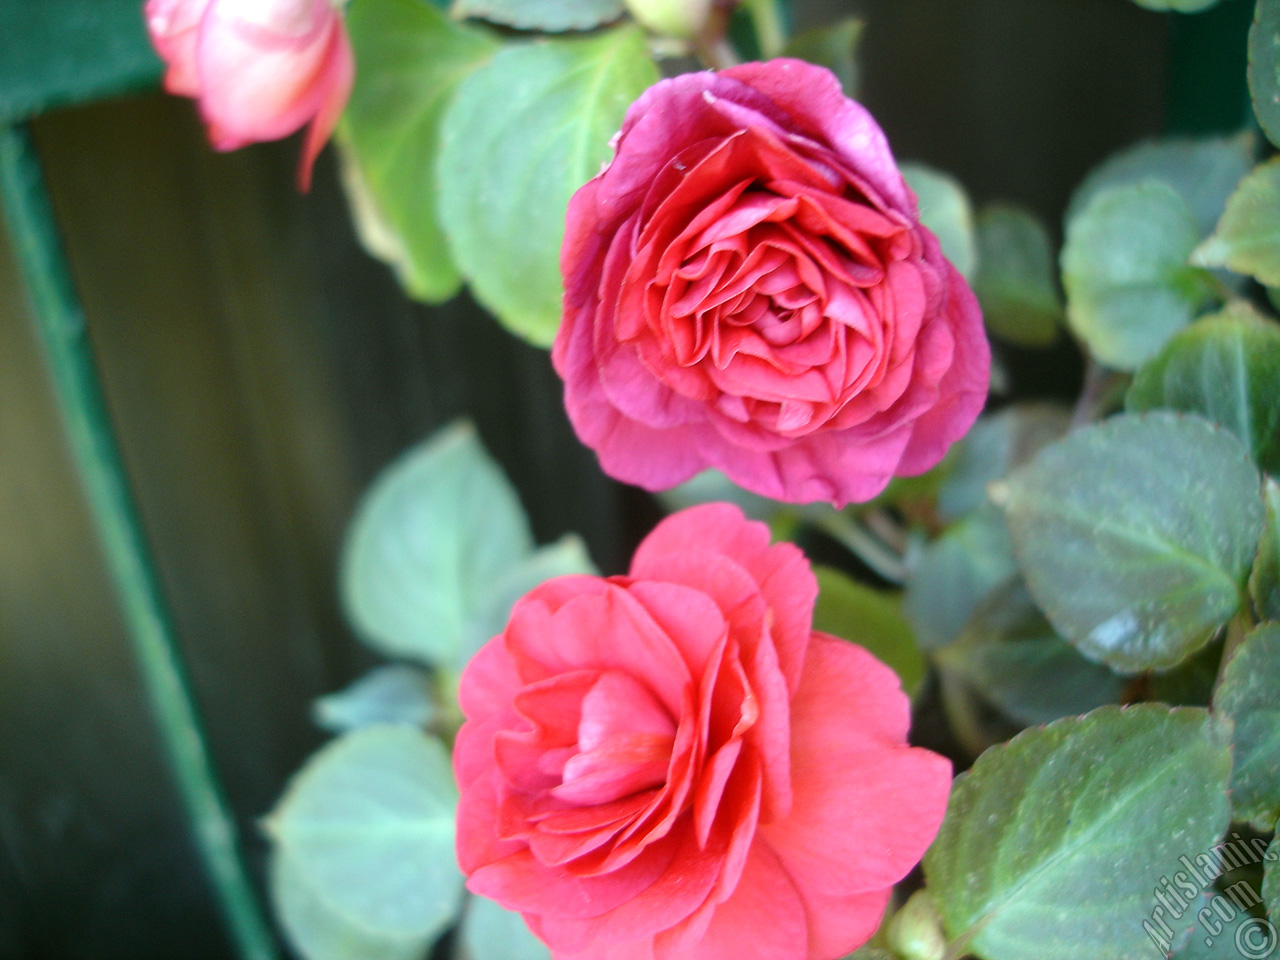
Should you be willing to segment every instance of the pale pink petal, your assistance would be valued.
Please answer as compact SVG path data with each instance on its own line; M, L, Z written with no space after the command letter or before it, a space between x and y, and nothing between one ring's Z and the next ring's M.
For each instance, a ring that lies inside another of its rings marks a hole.
M196 67L196 47L199 24L211 0L148 0L145 7L145 15L150 38L158 53L167 66L164 82L166 91L180 96L197 97L200 93L200 85Z
M327 0L282 0L264 5L260 0L212 0L199 29L196 54L201 109L215 147L226 151L254 142L278 139L293 133L318 114L327 92L326 79L335 57L342 57L343 46L333 42L334 35L344 30L339 14Z

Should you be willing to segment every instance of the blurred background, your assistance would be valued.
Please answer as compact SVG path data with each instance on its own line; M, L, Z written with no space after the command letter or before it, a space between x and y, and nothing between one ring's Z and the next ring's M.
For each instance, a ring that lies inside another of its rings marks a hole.
M257 822L322 735L309 719L310 701L349 682L373 662L342 622L334 588L342 534L361 489L397 454L455 416L469 416L519 489L541 542L579 531L604 572L618 572L658 511L647 498L608 482L568 428L548 356L514 339L464 297L434 310L407 302L389 272L362 252L353 235L331 153L322 156L310 195L295 192L296 140L218 156L208 149L191 103L158 93L159 65L146 46L139 0L0 0L0 117L30 120L123 452L222 779L256 870L265 850ZM0 958L230 958L232 954L194 851L135 669L119 609L74 473L9 236L0 230ZM1244 40L1252 4L1235 0L1192 18L1152 14L1125 0L808 0L794 14L800 27L856 13L868 24L861 43L862 97L883 124L900 160L921 160L957 176L978 203L999 199L1024 203L1057 229L1070 191L1090 167L1117 148L1158 133L1239 129L1246 115ZM1068 343L1020 370L1019 397L1074 390L1080 360ZM86 103L56 75L63 60L91 73Z

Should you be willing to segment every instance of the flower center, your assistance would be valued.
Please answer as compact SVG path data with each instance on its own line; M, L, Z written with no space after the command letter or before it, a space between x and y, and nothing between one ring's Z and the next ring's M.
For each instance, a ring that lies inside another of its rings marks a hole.
M612 801L665 783L677 726L663 706L641 682L621 672L605 671L583 698L578 731L577 751L564 765L561 783L550 792L559 799L579 805L595 805Z

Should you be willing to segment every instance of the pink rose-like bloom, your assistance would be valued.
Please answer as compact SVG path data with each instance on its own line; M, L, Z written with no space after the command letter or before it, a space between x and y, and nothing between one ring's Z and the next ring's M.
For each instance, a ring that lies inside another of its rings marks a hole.
M165 86L169 92L197 99L212 145L219 150L237 149L251 143L284 138L309 123L298 179L304 190L309 184L313 162L335 127L350 94L354 73L353 55L339 9L331 0L147 0L145 12L152 43L167 66Z
M711 504L672 515L638 548L628 577L559 577L535 589L516 605L506 630L480 650L462 674L460 698L466 720L455 743L454 764L461 796L457 817L457 852L470 889L520 913L558 960L833 960L868 940L881 920L892 886L919 860L940 827L952 781L947 759L906 744L910 705L894 673L859 646L811 629L817 583L803 554L792 544L770 545L768 530L728 504Z
M778 60L668 79L652 87L629 110L610 165L575 194L569 206L561 264L566 289L563 320L552 358L566 385L566 406L579 436L613 477L652 490L669 488L707 467L718 467L739 485L764 496L794 502L869 500L894 476L924 473L968 430L986 400L990 355L977 302L966 282L942 255L935 236L920 224L916 199L901 177L881 129L862 106L844 97L834 74L801 61Z

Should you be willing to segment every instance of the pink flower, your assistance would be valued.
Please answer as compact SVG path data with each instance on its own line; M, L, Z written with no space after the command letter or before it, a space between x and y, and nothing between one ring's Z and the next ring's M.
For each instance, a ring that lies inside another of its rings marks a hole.
M869 500L896 475L919 474L936 464L972 423L986 400L990 352L974 295L919 221L916 201L895 165L884 135L865 109L844 97L832 73L800 61L778 60L668 79L652 87L632 106L617 139L615 159L570 201L561 264L566 289L563 320L552 358L565 383L567 410L581 440L596 451L607 474L652 490L669 488L707 467L718 467L739 485L767 497L794 502Z
M230 151L254 142L284 138L309 123L299 174L301 188L308 188L314 160L335 127L350 94L355 62L340 12L332 0L147 0L145 11L152 42L168 67L164 84L171 93L197 98L213 147Z
M804 555L792 544L770 545L768 530L725 503L684 510L661 523L639 547L627 577L568 576L546 582L517 603L505 632L483 647L461 676L461 705L467 719L456 740L454 763L461 794L457 823L457 852L470 889L520 913L558 960L830 960L867 941L879 924L893 885L918 861L940 827L950 788L950 764L939 755L906 745L910 706L894 673L857 645L810 629L817 584Z

